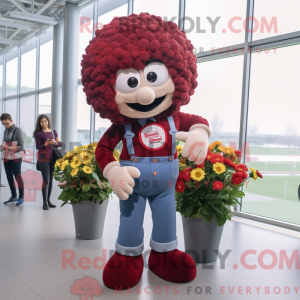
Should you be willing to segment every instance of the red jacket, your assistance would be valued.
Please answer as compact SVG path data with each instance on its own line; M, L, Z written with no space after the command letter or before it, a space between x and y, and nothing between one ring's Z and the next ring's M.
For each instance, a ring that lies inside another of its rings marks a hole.
M145 126L143 127L137 122L132 124L132 132L136 135L132 138L135 154L135 156L140 157L167 156L171 155L172 145L172 137L169 133L170 129L167 118L155 122L149 119L147 121ZM95 152L95 156L102 172L106 166L106 165L114 161L113 151L119 142L122 140L123 146L120 158L122 160L130 160L130 157L128 153L125 136L125 129L124 125L118 125L112 124L99 141ZM141 137L146 135L141 129L150 124L156 124L165 129L165 143L157 149L150 149L144 144ZM183 131L188 132L191 126L195 124L204 124L209 126L208 121L200 116L180 112L173 115L175 126L178 131ZM177 158L177 152L174 157Z

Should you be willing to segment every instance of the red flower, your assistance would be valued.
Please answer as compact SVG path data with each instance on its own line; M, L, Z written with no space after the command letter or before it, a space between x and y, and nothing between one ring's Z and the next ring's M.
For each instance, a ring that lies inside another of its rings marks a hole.
M191 179L191 175L190 174L193 168L189 167L190 168L187 168L179 172L179 174L178 179L181 180L189 181Z
M258 177L263 178L262 174L257 170L256 169L256 173Z
M247 173L243 172L237 172L233 174L231 180L233 184L241 184L244 180L244 178L247 178Z
M225 158L223 163L226 165L231 166L229 167L235 168L236 164L232 162L229 158Z
M214 181L213 184L213 190L222 190L222 189L224 186L222 182L220 181Z
M207 155L205 159L206 160L210 160L213 156L214 154L209 150L208 149Z
M237 156L240 157L241 155L241 151L240 150L236 150L234 151Z
M237 172L243 172L241 171L247 172L248 171L248 167L244 164L237 164L239 165L235 165L234 168Z
M180 193L184 191L185 189L185 184L183 180L177 180L175 189L176 189L177 192Z
M210 160L209 158L209 161L213 164L220 162L218 163L220 163L224 162L224 158L221 154L218 153L214 154L213 154Z
M194 164L196 168L202 168L203 169L205 165L205 159L200 165L198 164Z

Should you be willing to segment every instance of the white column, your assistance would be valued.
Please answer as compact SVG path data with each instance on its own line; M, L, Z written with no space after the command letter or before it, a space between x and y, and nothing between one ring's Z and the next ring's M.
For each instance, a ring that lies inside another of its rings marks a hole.
M64 144L67 151L73 150L74 146L77 141L77 107L79 63L78 53L79 37L79 15L80 11L76 3L72 3L67 1L65 5L64 26L64 40L63 63L63 71L62 104L61 129L61 140Z
M52 128L56 130L60 139L61 139L61 135L62 103L62 87L63 65L63 45L64 23L64 18L61 18L58 24L53 27L53 54L52 77L52 88L51 111L51 122Z

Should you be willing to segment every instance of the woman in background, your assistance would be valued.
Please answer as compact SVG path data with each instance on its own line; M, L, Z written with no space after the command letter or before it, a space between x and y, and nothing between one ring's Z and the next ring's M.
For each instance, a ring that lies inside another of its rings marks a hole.
M57 132L53 129L54 137L51 129L51 124L49 119L47 115L42 114L39 117L36 124L36 128L33 134L36 142L36 149L38 149L37 162L41 171L43 179L43 187L42 191L43 197L43 209L46 210L57 206L51 203L50 199L52 188L53 177L54 167L54 152L52 147L60 147L63 145L59 140Z

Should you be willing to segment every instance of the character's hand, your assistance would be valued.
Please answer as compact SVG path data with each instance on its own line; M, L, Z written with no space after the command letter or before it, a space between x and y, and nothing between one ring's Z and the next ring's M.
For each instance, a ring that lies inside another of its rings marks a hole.
M181 153L183 157L187 157L190 161L194 161L197 164L201 164L204 160L207 154L208 146L208 133L205 129L201 128L194 128L194 129L188 132L181 132L176 133L176 139L186 143L184 145Z
M140 176L140 172L136 167L128 166L120 167L122 166L113 166L108 171L106 176L111 186L113 191L117 196L119 199L123 200L127 200L130 194L134 193L133 192L133 188L135 184L135 182L133 178L137 178Z

